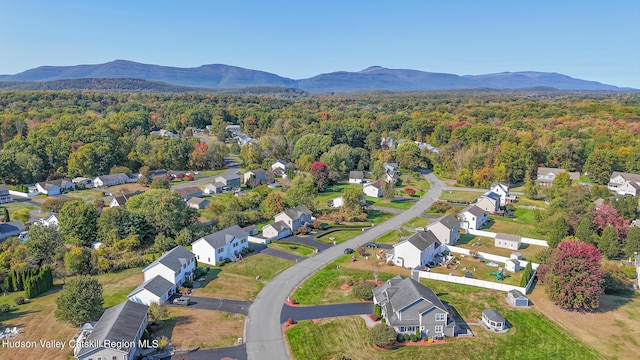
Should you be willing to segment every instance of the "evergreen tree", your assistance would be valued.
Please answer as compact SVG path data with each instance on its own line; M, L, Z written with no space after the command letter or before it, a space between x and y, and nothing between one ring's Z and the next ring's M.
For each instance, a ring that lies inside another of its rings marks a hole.
M31 283L29 282L27 282L24 287L25 297L26 298L30 299L32 298L31 287Z
M526 287L533 275L533 271L532 267L531 262L528 262L528 263L524 270L520 285L522 287Z
M3 207L4 215L5 222L9 222L11 221L10 219L9 210L5 207L4 209Z
M6 276L4 279L4 283L3 288L5 292L9 292L12 291L11 282L11 280L9 276Z
M18 291L18 286L17 275L16 270L13 270L11 274L11 288L13 292L14 292Z
M589 219L585 218L580 221L580 222L575 232L575 236L582 241L586 243L594 243L594 231L592 223Z
M640 228L635 227L631 227L627 233L626 242L624 248L625 255L629 257L633 256L636 252L640 252Z
M604 229L600 238L598 242L598 247L602 252L606 256L611 259L617 257L620 253L620 245L618 239L618 234L615 228L611 225L607 225Z
M555 248L569 233L570 228L563 216L559 216L553 222L548 235L549 241L548 243L551 248Z

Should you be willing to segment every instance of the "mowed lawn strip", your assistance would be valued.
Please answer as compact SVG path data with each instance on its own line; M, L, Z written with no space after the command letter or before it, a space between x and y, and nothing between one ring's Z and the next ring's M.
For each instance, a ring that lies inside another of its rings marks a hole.
M478 199L478 197L482 195L481 193L475 192L462 191L454 190L446 190L441 193L440 200L459 202L465 202L469 203L474 201Z

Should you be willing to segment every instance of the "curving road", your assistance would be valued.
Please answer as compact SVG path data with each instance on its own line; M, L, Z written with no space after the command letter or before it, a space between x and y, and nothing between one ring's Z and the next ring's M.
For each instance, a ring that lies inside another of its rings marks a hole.
M431 173L424 175L431 184L430 191L411 208L351 239L328 249L289 268L270 281L259 294L249 309L249 313L245 326L245 337L248 359L252 360L265 359L288 359L289 357L283 337L280 318L283 307L288 295L300 284L315 272L342 255L347 247L354 248L374 240L395 228L399 228L404 223L418 216L436 200L440 197L444 184Z

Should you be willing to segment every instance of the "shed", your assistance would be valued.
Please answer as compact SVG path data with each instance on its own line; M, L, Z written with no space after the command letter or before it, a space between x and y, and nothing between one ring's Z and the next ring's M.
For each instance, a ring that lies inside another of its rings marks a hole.
M505 261L505 269L508 271L512 272L516 272L520 270L521 269L520 262L517 260L512 258Z
M507 297L508 302L512 305L518 307L523 307L529 306L529 301L527 297L521 292L517 290L513 289L508 292Z
M514 252L510 254L510 259L521 260L522 260L522 254L519 252Z
M501 314L494 310L490 309L486 309L482 311L482 322L488 329L496 331L501 331L506 330L506 320Z

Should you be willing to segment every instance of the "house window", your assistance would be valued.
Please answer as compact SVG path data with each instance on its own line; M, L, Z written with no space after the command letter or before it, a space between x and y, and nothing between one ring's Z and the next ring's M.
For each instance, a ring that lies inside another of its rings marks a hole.
M436 325L434 329L435 333L438 334L442 334L443 332L443 326L441 325Z
M438 321L445 321L446 318L444 313L436 313L435 316L435 320Z
M200 257L201 256L197 255L197 259L200 259Z
M218 250L217 248L217 253L219 254L223 252L223 248L219 248Z
M400 332L405 332L405 327L400 327L399 331L400 329Z
M223 257L221 255L218 259L218 261L223 261Z
M238 243L234 243L233 246L233 247L237 247L239 244Z
M211 262L209 257L208 259L207 257L207 262L210 263Z
M245 243L247 240L246 239L242 239L241 242L241 243Z

